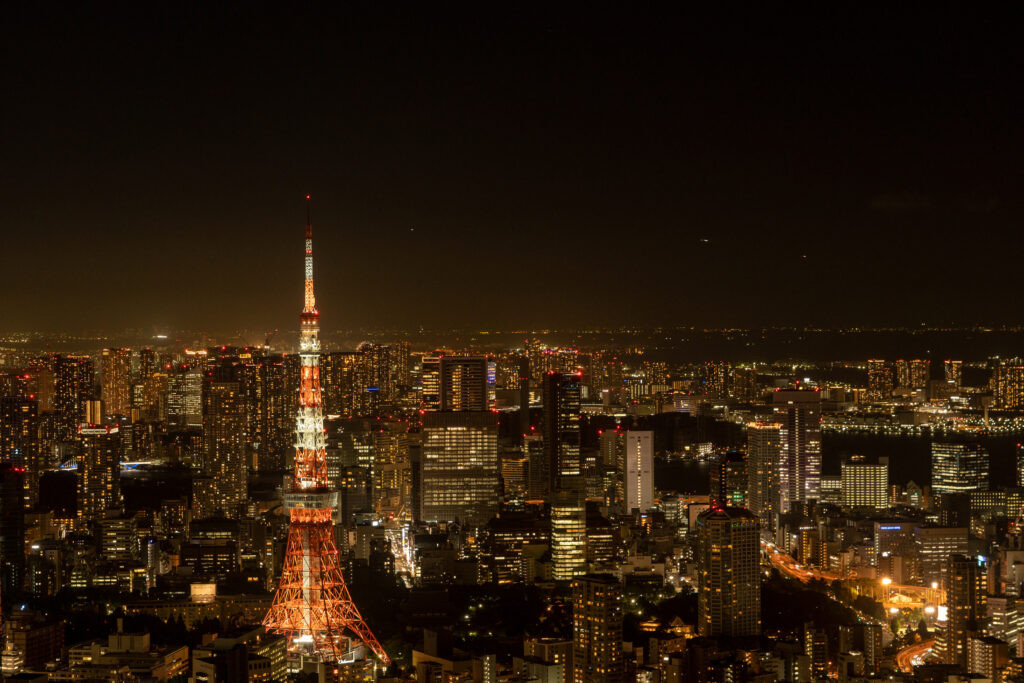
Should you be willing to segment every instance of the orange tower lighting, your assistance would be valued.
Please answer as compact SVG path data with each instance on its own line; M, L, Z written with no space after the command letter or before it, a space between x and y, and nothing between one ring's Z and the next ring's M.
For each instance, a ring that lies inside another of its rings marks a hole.
M390 659L364 621L352 599L343 578L334 536L334 516L338 495L331 487L327 472L319 363L319 314L316 308L313 278L312 230L310 216L310 198L307 194L307 219L305 231L305 276L304 307L300 317L300 345L301 379L298 415L296 421L296 450L291 490L285 494L284 501L290 516L289 535L280 583L270 609L263 622L268 631L283 634L288 638L288 650L318 657L323 662L343 662L349 652L346 630L363 642L386 666Z

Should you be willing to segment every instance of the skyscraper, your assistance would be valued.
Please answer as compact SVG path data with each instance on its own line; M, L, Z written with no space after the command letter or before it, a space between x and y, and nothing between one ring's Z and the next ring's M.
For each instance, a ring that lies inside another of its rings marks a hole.
M946 360L944 367L946 381L952 384L955 389L959 390L962 385L962 360Z
M107 348L102 350L101 361L101 372L102 378L101 395L107 414L126 416L130 414L131 400L131 350L127 348Z
M969 631L977 629L976 621L985 615L985 572L974 558L962 555L953 555L948 558L946 576L947 621L943 637L943 661L949 664L958 665L964 671L967 665Z
M747 499L749 483L748 463L743 454L737 451L730 451L719 456L716 461L712 462L710 472L710 495L712 505L742 507L747 507Z
M780 390L773 393L773 405L776 421L781 425L780 436L781 465L779 469L780 511L787 512L792 504L820 498L821 456L820 425L820 393L816 390Z
M893 378L890 369L885 361L880 359L872 359L867 361L868 373L868 399L874 401L880 401L887 400L891 397L893 388Z
M206 386L204 398L204 473L213 478L213 492L215 504L227 515L233 518L239 514L239 506L247 501L247 449L245 408L239 382L209 381Z
M623 680L622 628L623 624L622 590L618 580L610 575L587 575L576 578L572 583L573 599L573 683L617 683Z
M79 430L81 442L77 463L78 518L81 525L85 527L100 520L108 511L121 507L120 479L120 436L118 427L106 426L97 426L82 424Z
M76 438L78 427L85 417L85 403L93 397L93 364L87 356L56 356L54 362L55 390L53 399L57 425L57 438L62 441L72 441Z
M653 507L653 431L631 431L626 432L625 459L625 480L624 491L625 509L627 513L635 509L645 513Z
M746 509L730 507L716 507L704 511L697 519L698 608L698 628L700 635L714 637L756 636L760 634L761 625L760 602L760 536L757 518Z
M260 386L258 408L260 417L257 438L257 469L262 472L284 471L288 451L292 446L294 416L287 395L287 367L282 356L272 356L263 359L259 366L258 374Z
M551 492L560 486L562 478L579 476L582 471L580 456L580 436L581 376L575 373L571 374L549 372L544 375L542 389L543 413L543 431L545 455L548 462L551 479L549 485Z
M776 524L775 518L779 511L779 479L778 475L781 456L781 425L773 422L752 422L747 424L748 446L748 497L747 506L760 520L762 529L773 530Z
M25 470L24 475L26 503L30 504L34 503L38 494L38 481L43 467L42 448L39 436L39 421L37 401L31 398L24 398L16 396L2 396L0 400L0 459Z
M371 632L351 598L341 571L334 531L334 519L338 496L329 481L325 448L320 371L319 313L316 307L313 276L312 230L307 197L307 220L305 232L305 272L304 305L300 318L300 386L296 419L296 447L291 487L284 497L290 520L287 546L279 586L263 623L267 630L285 635L290 650L328 662L341 662L351 650L350 639L344 633L349 630L387 666L391 660Z
M25 576L24 474L26 470L9 462L0 462L0 593L3 597L3 606L5 615L22 594Z
M989 484L989 455L987 450L977 443L947 443L933 442L931 446L932 472L932 491L934 495L982 490L987 489Z
M168 381L167 418L169 426L180 429L191 427L201 427L203 418L203 378L201 372L197 369L181 367L169 374Z
M460 412L429 412L423 415L422 444L422 502L421 519L430 522L445 522L458 520L463 522L484 523L497 511L500 494L498 464L498 426L497 415L489 411Z

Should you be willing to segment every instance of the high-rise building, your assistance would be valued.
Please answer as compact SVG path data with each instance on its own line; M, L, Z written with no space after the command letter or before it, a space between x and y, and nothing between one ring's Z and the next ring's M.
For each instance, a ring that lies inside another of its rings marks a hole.
M576 578L573 582L573 683L618 683L623 680L622 628L623 624L622 590L618 580L610 575L587 575Z
M8 462L0 462L0 593L8 607L16 602L22 594L25 578L25 530L24 511L25 469Z
M580 482L566 480L566 486L552 495L550 515L551 527L552 578L556 581L568 581L586 572L586 506Z
M368 414L368 369L365 354L354 352L331 352L323 356L322 379L325 414L349 418ZM286 356L285 371L287 386L288 365Z
M143 383L157 370L158 364L157 353L152 348L146 347L139 350L138 355L138 366L137 383Z
M582 474L582 466L580 456L580 441L581 375L576 373L568 374L548 371L543 377L542 391L543 411L543 432L545 455L548 462L550 475L549 490L553 491L559 487L564 477L574 477Z
M345 631L352 633L387 666L390 659L370 630L350 596L341 569L334 528L337 495L328 477L320 370L319 312L316 306L313 275L312 228L307 204L307 219L305 231L305 273L304 304L300 319L298 407L296 411L296 446L291 484L284 500L290 519L287 545L278 589L263 623L267 630L286 635L290 651L325 662L340 662L350 654L352 642Z
M93 363L87 356L56 356L54 363L55 387L53 400L57 426L57 438L62 441L75 441L79 424L84 420L86 402L94 397L93 386Z
M959 666L963 670L967 670L969 632L977 627L976 621L985 615L985 571L972 556L954 555L948 558L946 576L947 620L943 640L943 662Z
M1016 461L1016 485L1019 487L1024 487L1024 444L1018 442L1015 449Z
M16 396L2 396L0 400L0 460L24 469L25 501L28 505L34 503L38 495L38 481L44 467L41 442L39 437L40 423L37 411L38 405L35 399Z
M712 464L709 472L711 504L721 506L747 507L747 493L749 484L748 463L743 454L737 451L731 451L720 455Z
M490 406L488 390L489 364L486 358L481 356L446 356L441 358L441 409L453 411L468 410L487 410Z
M358 350L364 355L368 374L367 392L373 395L376 404L388 404L394 399L395 387L392 358L392 350L389 345L371 344L364 344Z
M962 360L946 360L944 368L945 370L945 378L955 389L959 390L962 386Z
M841 464L842 493L842 499L844 507L860 507L880 509L885 509L889 507L889 499L888 458L880 458L877 464L866 462L862 456L854 456Z
M625 509L628 513L635 509L645 514L653 505L653 431L635 431L631 430L626 433L626 439L624 455L625 461L624 493Z
M967 652L967 666L965 670L974 674L979 674L987 680L992 681L1004 681L1002 674L1010 660L1008 642L995 636L978 634L969 637Z
M696 522L698 580L698 629L701 636L716 637L757 636L761 631L760 574L760 536L758 520L749 510L732 507L714 507L702 512Z
M203 380L202 373L197 369L179 368L168 375L167 419L169 425L178 429L183 429L202 426L203 396Z
M437 522L459 521L463 522L484 523L497 511L500 492L498 465L498 430L497 415L489 411L468 412L428 412L422 416L422 501L421 517L424 521Z
M868 398L872 401L882 401L887 400L891 397L893 388L893 378L889 367L885 360L877 359L872 359L867 361L868 373Z
M987 489L989 485L989 455L987 450L978 443L948 443L932 442L931 447L932 475L932 491L934 495L975 491Z
M760 393L757 375L757 370L755 365L747 365L745 366L739 366L732 369L732 395L738 400L742 402L752 402L760 399Z
M272 356L265 359L260 363L258 373L260 390L258 400L259 425L256 437L257 459L257 469L262 472L283 471L289 450L294 447L293 440L294 416L287 392L287 367L282 356Z
M700 380L703 393L711 397L718 398L724 398L728 396L730 392L729 382L730 378L730 370L729 363L725 361L709 361L704 363L701 369L701 375Z
M488 386L488 360L482 356L441 356L438 360L438 385L439 393L436 401L432 399L430 408L445 411L483 411L489 409Z
M120 479L120 459L119 454L121 449L119 429L115 426L97 426L84 424L78 429L81 442L77 462L77 481L78 519L83 527L95 523L112 510L121 507Z
M203 467L204 473L213 478L213 493L216 504L227 516L234 517L239 514L239 507L247 501L247 478L248 472L245 406L239 382L209 381L204 392L204 458Z
M421 405L426 410L440 410L441 406L441 355L424 355L421 360Z
M780 434L781 465L779 469L780 512L788 512L792 504L820 498L821 459L820 414L820 393L816 390L779 390L773 393L773 407L776 421L781 425Z
M127 348L107 348L102 350L101 361L101 374L102 378L101 395L107 414L128 416L130 412L131 386L131 350Z
M946 585L945 573L947 566L947 560L950 556L958 554L964 555L968 554L968 531L966 527L919 526L914 529L917 563L917 567L914 573L918 580L927 586L935 582Z
M896 385L901 388L918 389L926 387L930 376L930 360L913 359L908 361L902 359L895 362L895 367Z
M779 480L778 476L781 457L781 425L773 422L752 422L747 424L748 448L748 493L747 506L760 520L762 529L771 530L776 527L776 517L779 512Z

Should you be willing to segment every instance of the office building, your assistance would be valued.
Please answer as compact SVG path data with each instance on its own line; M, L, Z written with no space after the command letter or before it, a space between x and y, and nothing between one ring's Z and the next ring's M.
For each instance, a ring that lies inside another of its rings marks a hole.
M478 412L428 412L422 416L422 520L430 522L442 522L455 521L484 523L496 513L500 492L498 454L498 431L497 414L488 411Z
M866 462L863 456L854 456L841 464L842 492L842 502L845 507L856 507L880 509L887 509L889 505L889 499L888 458L880 458L877 464Z
M578 482L566 480L567 487L556 492L552 497L550 513L551 523L552 578L557 581L568 581L586 572L587 561L586 554L586 507L582 490L574 485Z
M747 463L748 482L747 497L747 506L759 519L763 530L773 530L776 526L776 517L779 512L779 479L778 475L781 455L781 424L772 422L752 422L747 425L748 448Z
M542 391L543 413L543 434L545 454L548 464L550 480L548 490L553 491L559 487L562 479L566 477L574 477L581 474L580 443L581 374L576 373L568 374L556 372L548 372L543 377Z
M653 431L631 431L626 432L625 457L624 499L626 512L637 510L645 513L653 507Z
M761 625L760 602L760 538L758 518L746 509L731 507L708 508L696 520L698 589L698 630L701 636L716 637L755 636L760 634Z
M987 450L977 443L948 443L932 442L931 447L932 471L932 493L936 495L984 490L989 487L989 455Z
M439 363L440 411L484 411L490 408L488 397L488 363L486 358L481 356L442 356Z
M573 683L618 683L623 680L622 627L623 621L622 590L618 580L611 575L587 575L576 578L573 582Z
M945 573L948 558L957 554L966 555L968 551L968 529L963 527L917 526L914 531L917 561L916 576L920 583L927 586L934 583L945 585Z

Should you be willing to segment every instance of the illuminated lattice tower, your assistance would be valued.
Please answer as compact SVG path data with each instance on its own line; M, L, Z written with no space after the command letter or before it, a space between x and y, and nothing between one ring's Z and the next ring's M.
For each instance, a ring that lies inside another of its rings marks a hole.
M301 377L299 407L296 422L296 447L292 487L285 495L285 503L290 515L289 533L280 585L263 623L269 631L285 634L290 650L317 657L324 662L345 662L352 650L346 631L358 638L386 665L391 661L362 618L349 593L341 572L333 527L334 511L337 505L337 492L330 488L326 461L319 365L320 352L318 314L315 302L312 263L312 232L307 195L307 218L305 244L305 286L304 307L300 317L300 345Z

